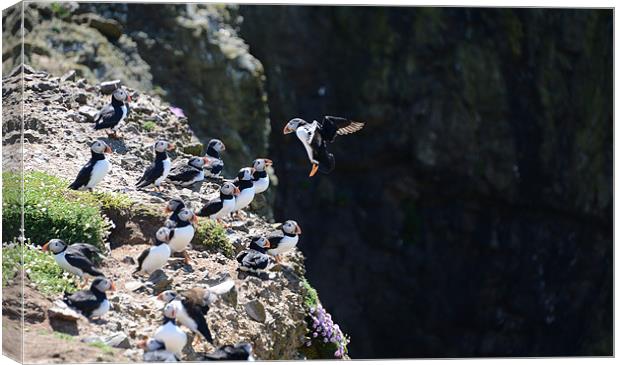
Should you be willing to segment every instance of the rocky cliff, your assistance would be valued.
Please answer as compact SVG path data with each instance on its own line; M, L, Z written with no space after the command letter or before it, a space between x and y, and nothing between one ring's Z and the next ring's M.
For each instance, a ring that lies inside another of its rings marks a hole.
M309 228L324 234L306 240L309 274L355 340L352 357L394 357L525 356L612 354L612 209L613 203L612 12L608 10L246 6L240 12L244 19L240 34L250 45L250 50L265 66L273 133L269 153L279 163L280 182L275 210L276 218L303 213ZM288 119L297 116L311 120L326 115L342 115L368 123L357 135L340 137L333 146L337 168L331 176L307 180L307 157L297 141L277 133Z

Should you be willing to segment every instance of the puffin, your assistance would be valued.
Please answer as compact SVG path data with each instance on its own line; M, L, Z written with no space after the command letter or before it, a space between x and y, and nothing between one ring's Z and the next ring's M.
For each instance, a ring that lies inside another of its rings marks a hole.
M252 237L248 250L241 252L236 258L239 264L239 270L259 274L268 270L270 262L269 256L266 254L266 250L270 247L270 242L266 237L260 236Z
M195 233L195 229L193 224L197 224L197 217L193 211L187 208L183 208L178 214L179 221L169 234L169 240L168 244L172 252L183 252L185 264L189 264L189 257L186 251Z
M155 156L155 160L145 171L143 175L136 184L136 188L140 189L150 185L153 183L158 190L161 184L167 177L171 169L171 161L166 151L174 150L175 146L163 140L159 140L154 144Z
M187 336L176 323L176 312L174 305L168 304L164 308L163 312L164 316L163 323L160 327L158 327L153 336L153 340L163 343L165 350L174 354L179 358L187 342Z
M201 217L208 217L211 219L219 220L223 218L234 210L236 197L240 194L240 190L231 182L225 182L220 188L220 196L211 200L204 205L196 214Z
M99 254L98 250L93 245L81 243L72 245L68 245L63 241L59 239L52 239L42 246L43 252L51 251L57 264L64 270L74 274L84 281L85 273L94 277L104 276L104 274L96 268L93 261L95 256Z
M111 148L103 141L97 140L91 144L91 159L82 167L73 183L69 187L70 189L77 190L85 188L92 191L98 183L99 184L111 168L111 164L106 158L105 154L112 152Z
M252 345L247 342L243 342L233 345L225 345L220 347L216 350L210 353L203 356L200 360L203 361L219 361L223 360L238 361L254 361Z
M126 90L119 88L112 92L111 103L103 107L96 115L94 119L95 123L94 130L111 129L111 133L107 132L112 138L117 138L117 132L123 124L124 120L127 116L129 111L128 103L131 101L131 97Z
M150 338L152 339L145 340L138 342L138 347L144 349L143 360L146 362L176 362L181 361L173 352L167 351L163 342L157 340Z
M299 236L302 232L297 222L293 220L287 220L281 227L282 234L275 235L267 237L270 243L270 248L266 251L270 256L275 256L276 262L280 263L280 255L292 250L298 244Z
M178 197L173 197L167 204L164 210L167 213L171 213L164 225L169 228L174 228L179 221L178 214L184 207L185 209L187 205L182 198Z
M173 168L168 176L168 180L178 183L184 187L188 187L196 183L204 180L205 174L203 170L203 166L208 163L208 157L191 157L188 161L186 165L183 165Z
M100 317L109 311L110 305L105 292L109 290L115 290L115 286L112 281L104 277L96 277L92 283L89 290L81 290L72 294L64 293L63 302L71 308L81 312L85 316L89 318Z
M235 201L235 207L233 208L233 212L237 212L246 207L251 203L254 198L255 194L255 190L254 185L252 174L254 173L253 168L246 167L241 169L240 169L237 177L234 182L234 185L239 188L240 192Z
M205 156L209 159L209 163L205 166L206 172L206 176L212 178L218 178L223 169L224 165L221 154L226 148L224 144L221 140L217 139L211 139L208 144Z
M176 312L176 318L180 323L196 333L200 333L208 342L213 343L213 338L211 334L206 320L206 316L211 304L221 295L231 290L234 285L234 280L228 280L215 286L205 288L197 287L177 293L176 291L170 290L165 291L159 294L157 298L173 306Z
M253 180L256 194L262 193L268 189L270 182L269 177L265 169L273 164L271 159L260 158L253 161L253 165L254 171L253 176Z
M171 231L166 227L161 227L156 233L156 238L153 246L144 250L137 259L138 265L134 273L139 273L143 272L149 275L155 271L162 268L167 262L171 254L171 250L168 244Z
M326 174L331 172L335 167L335 158L327 149L328 143L333 143L337 135L345 135L357 132L363 128L365 123L353 121L342 117L325 116L321 122L314 121L309 123L300 118L291 119L284 127L283 131L284 135L294 132L305 148L312 166L309 176L314 176L318 170Z

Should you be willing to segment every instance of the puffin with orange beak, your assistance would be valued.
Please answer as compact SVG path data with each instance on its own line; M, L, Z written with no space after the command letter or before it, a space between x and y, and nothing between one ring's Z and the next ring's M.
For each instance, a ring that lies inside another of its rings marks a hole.
M183 208L178 215L179 220L175 228L171 229L168 238L169 239L168 244L173 254L179 252L183 253L185 264L189 264L189 258L187 250L195 232L194 224L198 222L196 214L191 209Z
M171 161L167 153L175 148L174 144L172 144L164 140L159 140L154 144L155 156L155 160L145 171L143 175L135 185L139 189L146 187L152 184L159 190L162 183L167 177L171 170Z
M178 214L184 207L185 209L187 205L183 199L179 197L173 197L167 204L164 210L166 214L171 213L164 225L169 228L174 228L179 221Z
M110 138L118 138L117 132L124 123L124 120L127 116L129 112L129 102L131 101L131 97L126 89L118 88L112 94L111 103L103 107L94 118L95 122L94 130L111 129L111 132L107 132Z
M82 167L73 183L69 187L70 189L77 190L87 189L92 192L96 185L100 183L111 168L111 164L106 158L105 154L113 152L111 149L104 141L98 140L91 144L91 159Z
M268 255L274 256L278 264L281 260L281 255L294 249L298 242L299 236L302 232L300 227L296 221L292 220L288 220L282 224L281 231L282 233L277 235L269 236L270 247L267 251Z
M152 339L163 345L165 350L176 355L177 358L181 358L182 351L187 342L187 336L176 323L177 312L173 305L169 303L164 308L163 312L164 316L163 323L155 332ZM157 349L161 350L163 349L159 348Z
M72 245L68 245L63 241L59 239L52 239L41 247L44 252L51 251L57 264L64 270L78 276L83 282L85 279L85 273L94 277L104 276L104 274L96 268L93 261L96 255L100 255L97 249L90 244L78 243Z
M362 129L365 124L360 122L356 122L345 118L329 116L325 116L322 122L313 121L309 123L300 118L291 119L285 126L283 130L283 134L287 134L295 132L298 139L302 142L312 166L309 176L312 177L319 171L326 174L331 172L335 167L335 158L327 149L328 143L333 143L337 135L344 135L354 133Z
M218 222L234 210L236 197L239 196L240 192L239 188L235 186L232 182L225 182L220 188L220 196L211 200L202 207L196 214L201 217L206 217L217 220Z
M187 187L191 186L196 183L204 180L205 176L203 168L209 161L209 157L196 157L194 156L189 159L185 165L178 166L173 168L168 178L171 181L179 184L183 187Z
M270 266L270 257L266 254L266 250L270 248L270 240L263 236L252 237L248 250L241 252L236 258L239 264L239 270L256 274L260 274L266 272Z
M253 201L255 194L255 189L253 179L254 168L246 167L239 170L237 177L234 182L234 185L239 189L240 193L235 200L235 206L232 212L236 212L240 211L246 207Z
M266 170L267 167L272 166L273 162L269 159L264 158L261 158L254 160L253 165L254 170L253 176L253 180L256 194L262 193L268 189L270 182L270 180Z
M115 290L115 286L112 281L104 277L98 277L92 283L89 290L80 290L70 295L66 293L64 295L63 301L70 307L80 312L85 316L89 318L100 317L109 311L110 307L110 303L107 298L106 291L111 290Z

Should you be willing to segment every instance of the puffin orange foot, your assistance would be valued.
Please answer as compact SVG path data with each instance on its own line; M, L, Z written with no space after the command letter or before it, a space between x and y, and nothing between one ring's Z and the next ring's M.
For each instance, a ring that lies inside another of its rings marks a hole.
M315 175L318 170L319 165L317 164L313 164L311 171L309 175L311 177L313 177Z

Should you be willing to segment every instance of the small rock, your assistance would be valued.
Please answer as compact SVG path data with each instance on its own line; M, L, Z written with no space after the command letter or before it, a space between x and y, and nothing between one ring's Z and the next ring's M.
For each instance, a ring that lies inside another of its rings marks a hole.
M170 284L174 281L166 275L160 268L150 275L148 281L151 285L153 290L153 294L158 294L165 290L170 289Z
M121 87L121 80L112 80L114 81L110 81L102 82L100 85L100 91L104 94L112 94L114 90Z
M158 198L160 197L152 196L154 197L151 197L149 201L153 203L163 203L166 201L162 198Z
M233 307L236 307L238 302L238 294L236 289L237 288L233 286L229 291L221 295L222 300L227 304Z
M128 349L131 347L129 339L127 335L121 332L117 332L117 333L111 335L104 338L102 342L112 347L114 347Z
M53 319L65 320L70 321L77 321L82 317L77 312L70 308L66 307L55 306L48 309L48 318Z
M79 92L75 97L75 99L78 103L83 105L87 103L87 96L85 93Z
M257 300L252 300L244 305L247 314L254 320L261 323L264 323L266 319L265 309L262 303Z
M130 291L135 291L143 287L145 285L139 281L131 281L125 283L125 288Z
M58 88L58 84L51 82L42 81L38 83L37 83L34 88L39 91L45 91L52 90Z
M68 114L67 113L67 118L75 122L81 122L85 120L85 117L77 113L73 112L72 112Z
M85 79L81 79L76 82L76 83L79 88L86 88L87 84L87 83Z
M125 256L122 260L123 263L131 265L135 265L136 263L133 257L129 256Z
M74 81L75 80L76 72L75 70L70 70L61 77L61 82L72 81Z
M98 113L98 110L92 107L88 106L82 106L77 110L80 114L85 116L87 122L94 122L95 118Z

